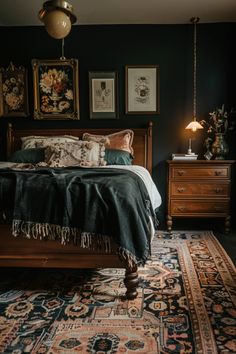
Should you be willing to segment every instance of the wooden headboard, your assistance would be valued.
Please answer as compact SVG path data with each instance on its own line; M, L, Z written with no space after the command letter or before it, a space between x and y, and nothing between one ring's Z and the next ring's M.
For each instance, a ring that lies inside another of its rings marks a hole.
M124 129L120 128L100 128L96 129L86 128L77 129L71 128L66 128L32 129L22 129L16 128L9 122L7 133L7 158L15 151L21 149L21 137L34 135L35 136L41 135L42 136L46 136L71 135L76 136L82 138L83 133L87 132L93 134L100 134L105 135L114 133ZM148 169L151 174L152 172L152 122L149 122L147 128L131 128L134 132L134 139L133 143L134 153L134 157L133 164L139 165L143 166Z

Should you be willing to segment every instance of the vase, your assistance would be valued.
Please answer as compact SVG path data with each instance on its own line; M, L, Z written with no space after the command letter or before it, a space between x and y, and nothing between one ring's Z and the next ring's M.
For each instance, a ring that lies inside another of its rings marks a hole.
M50 98L53 102L53 107L52 112L55 113L59 113L60 111L58 107L58 102L61 98L56 91L53 91L51 96L50 97Z
M215 160L221 160L225 159L226 155L227 155L229 150L228 145L225 140L225 135L222 133L216 133L215 135L215 139L211 146L211 151Z

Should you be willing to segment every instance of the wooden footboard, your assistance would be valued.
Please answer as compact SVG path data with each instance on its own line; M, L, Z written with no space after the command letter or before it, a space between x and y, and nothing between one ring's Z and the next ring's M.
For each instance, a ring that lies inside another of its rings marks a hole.
M42 268L73 268L77 269L84 268L125 268L126 270L124 282L126 289L126 297L131 300L137 296L138 276L137 267L130 269L127 264L122 262L116 253L116 248L113 243L111 253L107 253L95 251L72 244L62 245L60 241L56 241L29 239L25 239L21 237L16 238L12 236L10 225L4 224L0 226L0 267L19 267Z

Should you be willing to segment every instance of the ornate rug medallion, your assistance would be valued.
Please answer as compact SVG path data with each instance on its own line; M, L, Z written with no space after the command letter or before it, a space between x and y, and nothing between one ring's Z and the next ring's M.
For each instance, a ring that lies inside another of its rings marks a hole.
M152 244L152 259L143 267L139 268L140 284L137 299L130 301L121 300L125 290L123 282L124 270L120 269L82 270L42 270L0 269L0 353L12 354L29 353L37 354L42 353L58 354L75 353L113 354L117 353L136 354L165 354L169 353L196 354L236 353L236 272L233 264L211 232L157 232Z

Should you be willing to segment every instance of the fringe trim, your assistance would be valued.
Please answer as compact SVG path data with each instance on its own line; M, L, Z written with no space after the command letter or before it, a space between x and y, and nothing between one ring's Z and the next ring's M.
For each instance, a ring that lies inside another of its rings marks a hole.
M54 224L29 222L14 219L12 222L12 233L14 237L22 236L28 239L53 240L60 240L61 244L66 245L71 241L82 248L86 248L95 251L103 251L110 254L112 250L110 237L106 235L80 231L78 228L66 227ZM121 261L126 268L133 269L139 264L144 265L147 258L150 256L149 247L147 246L145 254L145 259L140 262L138 262L134 254L120 246L117 249L117 254Z
M77 228L67 227L54 224L29 222L14 219L12 222L12 233L14 237L22 236L28 239L38 239L42 240L46 239L51 240L60 240L61 244L65 245L71 241L83 248L87 248L93 250L105 251L107 253L111 253L111 241L110 236L93 233L87 232L83 232Z
M133 269L137 266L137 260L135 256L127 250L121 247L119 247L117 252L120 259L122 263L124 263L127 268L128 265L128 269L132 270Z
M130 270L134 269L138 266L144 266L148 258L149 260L150 256L150 248L147 243L145 250L144 258L142 260L138 261L134 254L129 251L128 250L121 247L118 247L118 249L117 253L122 263L123 261L124 265L125 263L126 269L128 265L128 267Z

